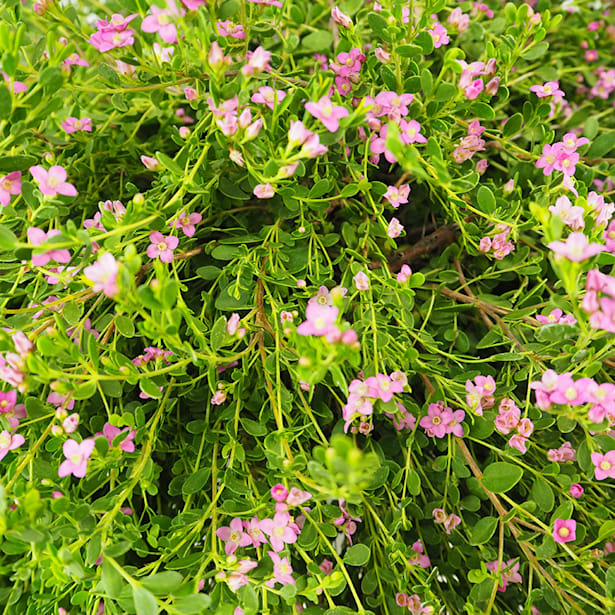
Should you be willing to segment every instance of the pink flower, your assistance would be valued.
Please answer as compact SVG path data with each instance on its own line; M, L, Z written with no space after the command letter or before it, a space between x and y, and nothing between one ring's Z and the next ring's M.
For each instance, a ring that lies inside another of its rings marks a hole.
M165 263L170 263L173 259L173 251L177 246L179 242L178 237L172 236L164 237L159 231L153 231L149 236L151 243L147 250L147 255L153 259L158 258Z
M615 220L610 222L608 227L603 234L603 239L605 239L606 249L610 252L615 252ZM2 193L0 191L0 202L2 197Z
M83 131L92 132L92 120L89 118L85 118L79 119L75 117L69 117L60 123L62 127L68 135L69 134L79 131Z
M236 39L245 39L245 33L242 24L236 24L229 20L224 21L219 21L215 24L219 35L225 37L229 36Z
M591 460L594 465L595 478L598 480L603 480L606 478L615 478L615 450L613 451L609 451L603 455L601 453L595 452L591 454Z
M551 81L541 85L536 85L529 87L530 91L534 92L539 98L552 96L561 98L565 96L565 94L559 87L559 81Z
M207 0L181 0L186 7L191 11L195 11L199 9L197 8L202 5L206 5L207 4Z
M147 169L151 171L155 171L160 170L161 166L159 162L156 158L144 155L142 155L140 159L142 163Z
M267 587L273 587L276 582L282 584L282 585L295 584L295 581L292 575L293 570L288 558L281 558L276 552L269 551L268 553L273 562L274 566L273 573L274 575L272 579L266 582Z
M323 305L315 302L307 304L306 311L306 320L297 326L297 333L301 335L326 336L333 330L338 330L335 324L340 310L335 306Z
M108 297L114 297L119 291L119 287L117 283L117 276L119 271L119 267L115 258L111 253L107 252L98 257L98 261L92 265L85 267L83 271L85 277L93 283L93 290L96 292L102 291Z
M288 491L284 485L278 483L271 488L270 492L273 499L277 502L281 502L285 501L288 495Z
M261 86L258 90L251 98L252 102L266 104L269 108L273 110L275 105L279 105L283 101L286 96L286 92L282 90L275 90L268 86Z
M63 167L56 165L50 167L49 171L45 170L42 166L34 166L30 168L30 172L39 185L42 194L54 197L60 194L67 196L77 196L77 190L73 184L66 182L67 173Z
M462 410L451 411L451 417L449 422L446 426L446 432L458 437L463 437L463 428L461 424L465 417L465 412Z
M452 419L452 412L450 408L445 407L443 402L429 403L427 416L425 416L419 421L419 425L427 432L428 436L432 437L443 438L447 432L447 427Z
M411 548L413 553L408 560L409 565L418 565L422 568L427 568L430 564L430 560L428 556L424 553L424 547L421 541L419 540L412 544Z
M254 187L253 191L254 195L258 198L265 199L272 198L275 194L275 190L273 185L269 183L264 184L258 184Z
M8 83L10 88L14 94L22 93L27 91L27 86L22 82L14 80L10 77L7 73L0 71L4 79L4 81ZM12 83L12 88L11 86Z
M169 221L169 225L174 228L181 228L184 233L187 237L192 237L195 232L195 225L199 223L202 219L202 215L196 212L191 213L183 212L177 219Z
M469 85L464 89L464 94L468 100L473 100L477 98L484 89L484 84L481 78L475 80Z
M73 474L75 477L82 478L86 475L87 463L95 445L94 439L90 438L84 440L80 443L72 439L65 441L63 445L63 452L66 459L60 464L58 474L61 478Z
M570 486L569 492L571 496L578 499L579 498L583 495L584 489L580 484L576 483Z
M589 143L589 139L584 137L580 138L573 132L568 132L562 139L562 143L565 148L570 151L574 151L578 148L584 145Z
M449 37L448 37L446 28L439 23L433 25L432 29L428 30L429 34L432 36L434 47L436 49L442 46L447 45L450 41Z
M543 175L550 175L559 165L558 159L563 148L562 143L556 143L552 145L545 144L542 150L542 154L536 162L536 167L543 170Z
M515 583L522 582L522 578L519 572L519 561L511 559L506 562L500 562L496 560L486 563L487 569L492 572L501 574L501 584L497 587L498 591L503 592L505 591L509 583Z
M20 434L11 434L8 430L3 430L0 434L0 461L7 455L10 450L14 450L24 444L25 438Z
M53 249L32 255L32 262L33 266L45 266L50 260L54 260L59 263L67 263L71 260L70 252L66 249ZM47 233L38 227L31 227L27 229L27 236L30 243L34 246L39 246L43 244L48 240L53 237L61 234L59 230L55 229L51 229Z
M369 289L369 279L367 274L363 271L359 271L353 278L354 283L356 288L360 291L364 291Z
M211 400L211 404L214 405L220 405L226 401L227 396L226 392L222 390L218 390L212 397Z
M12 390L7 393L0 391L0 413L10 413L16 405L17 397L17 390Z
M564 257L571 261L577 262L581 262L590 258L606 250L606 248L600 244L590 243L585 235L579 232L572 232L564 242L560 241L549 242L548 247L560 257Z
M387 229L387 235L393 239L399 237L403 231L404 227L397 218L393 217L389 223Z
M407 184L403 184L398 187L393 185L389 186L383 196L394 208L398 208L402 204L408 203L408 198L410 191L410 186Z
M144 18L141 27L144 32L151 33L159 32L158 33L164 42L173 44L177 42L177 32L175 24L170 22L171 11L167 9L161 9L156 6L151 6L151 14Z
M517 433L512 436L507 444L512 447L518 450L523 454L527 453L527 449L526 445L528 440L529 439Z
M8 205L12 195L16 195L21 193L21 171L14 171L0 178L0 204L4 206Z
M193 101L197 100L198 96L198 93L196 89L192 87L188 86L189 87L185 87L183 91L185 96L188 101Z
M401 118L399 125L401 142L405 144L422 143L426 143L427 139L420 133L421 128L421 124L414 120L407 121Z
M299 506L303 504L312 498L312 494L309 492L301 490L293 486L289 492L286 501L286 505L293 507Z
M450 534L452 530L458 526L461 522L461 518L457 515L450 513L444 522L444 527L447 534Z
M339 120L349 115L348 111L345 107L334 105L328 96L324 96L317 102L306 102L305 109L314 117L320 120L327 130L334 132L338 130L339 126Z
M250 538L252 547L258 547L262 544L266 543L267 541L262 531L260 526L260 522L255 515L251 520L243 522L244 529Z
M291 544L297 541L297 531L293 527L290 515L284 512L279 512L275 514L273 519L265 519L260 522L260 527L262 531L270 537L270 542L274 551L277 553L283 550L285 544Z
M353 25L352 21L350 17L344 13L336 6L332 9L331 14L332 19L338 24L347 29L350 29Z
M572 541L576 540L576 521L571 519L571 520L556 519L554 522L553 537L555 542L562 543L572 542Z
M128 46L134 44L134 30L127 28L128 24L139 15L135 14L124 17L119 14L114 14L110 20L97 20L96 25L98 30L90 36L89 43L95 47L99 51L104 53L113 49Z
M407 282L410 278L412 274L412 270L408 265L404 264L401 268L400 272L397 272L396 279L399 284L403 284Z
M115 438L121 433L125 433L125 436L119 445L121 450L127 452L134 452L135 446L133 441L136 434L136 430L132 430L128 427L121 429L112 425L108 422L106 422L101 432L94 434L97 436L105 436L111 447Z
M217 529L216 533L217 537L225 543L225 551L226 555L231 555L236 551L238 547L249 546L252 542L251 536L244 532L242 521L240 518L233 518L228 526L224 526Z

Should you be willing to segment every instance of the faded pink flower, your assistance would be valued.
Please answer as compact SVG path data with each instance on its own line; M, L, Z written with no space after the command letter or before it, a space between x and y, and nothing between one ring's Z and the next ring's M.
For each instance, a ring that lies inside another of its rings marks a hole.
M265 199L272 198L275 194L275 189L273 185L269 183L264 184L258 184L254 187L253 191L254 195L258 198Z
M79 131L83 131L92 132L92 122L91 118L83 118L79 119L75 117L69 117L60 123L62 127L68 135L69 134Z
M273 110L275 105L279 105L283 101L286 96L286 92L282 90L275 90L268 86L261 86L257 92L253 94L251 98L252 102L264 104L268 107Z
M108 297L114 297L119 291L119 287L117 283L117 277L119 270L119 266L115 258L111 253L107 252L99 256L97 262L92 265L85 267L83 272L86 278L93 283L93 290L97 292L101 291Z
M360 291L364 291L369 289L369 278L367 274L363 271L359 271L353 278L354 283L356 288Z
M410 191L410 186L407 184L403 184L398 187L393 185L389 186L383 196L394 208L398 208L402 204L408 203L408 198Z
M589 243L588 238L582 233L578 232L574 232L569 235L565 241L554 241L549 243L548 247L559 256L574 262L581 262L590 258L606 250L605 246L594 243Z
M25 438L20 434L11 434L8 430L3 430L0 434L0 461L7 455L10 450L14 450L24 444Z
M111 447L115 438L121 433L125 433L124 439L120 442L119 447L122 451L129 452L134 452L135 446L133 441L136 434L136 430L132 430L128 427L121 429L112 425L108 422L106 422L103 428L102 432L96 433L95 436L105 436Z
M141 27L143 32L152 33L158 33L164 42L173 44L177 42L177 30L175 25L171 21L172 11L168 9L161 9L156 6L151 6L151 15L146 16L143 20Z
M268 553L274 564L273 574L273 578L266 582L267 587L274 587L275 583L279 583L283 585L295 584L295 581L292 575L293 570L288 558L281 558L276 552L269 551Z

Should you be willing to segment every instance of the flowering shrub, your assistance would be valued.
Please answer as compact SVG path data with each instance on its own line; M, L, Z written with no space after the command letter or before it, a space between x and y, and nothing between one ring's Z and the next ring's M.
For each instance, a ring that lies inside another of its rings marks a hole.
M296 2L272 0L109 0L105 2L5 0L0 9L0 302L0 605L4 614L328 614L581 614L615 610L615 516L611 490L615 476L615 248L614 159L615 24L611 7L598 3L411 2Z

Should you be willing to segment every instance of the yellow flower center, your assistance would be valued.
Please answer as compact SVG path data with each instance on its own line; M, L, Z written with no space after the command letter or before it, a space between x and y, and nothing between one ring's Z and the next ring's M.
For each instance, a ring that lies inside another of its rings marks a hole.
M570 532L568 528L564 527L559 529L559 536L565 538L569 536Z
M612 465L609 461L605 460L600 463L600 467L601 469L606 471L611 469Z

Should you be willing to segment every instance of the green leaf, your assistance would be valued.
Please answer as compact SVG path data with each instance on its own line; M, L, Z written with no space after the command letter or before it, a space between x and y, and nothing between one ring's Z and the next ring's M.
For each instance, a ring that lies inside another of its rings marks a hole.
M509 463L503 462L496 462L491 464L485 469L482 480L483 484L486 489L495 493L503 493L509 491L521 478L523 474L523 470L519 467Z
M310 198L319 198L326 194L329 189L329 181L326 179L319 179L310 190L308 196Z
M117 570L107 559L103 559L102 566L102 570L101 583L106 594L111 598L116 599L119 597L123 584L123 580L120 574Z
M497 527L498 519L494 517L489 516L481 519L473 526L470 542L471 545L480 545L488 542L493 535Z
M182 493L185 495L190 495L202 490L211 475L211 468L206 467L200 469L188 477L182 486Z
M533 60L538 58L544 55L548 49L550 43L546 42L540 42L526 52L522 54L522 57L527 60Z
M423 31L416 37L414 42L422 48L424 55L430 55L434 50L433 38L427 31Z
M521 113L516 113L509 118L504 126L503 131L503 137L509 137L515 135L520 131L523 125L523 117Z
M321 53L332 45L333 41L332 34L326 30L319 30L310 33L302 39L301 44L304 48L310 51L317 51Z
M13 232L4 225L0 225L0 251L13 251L17 246L19 242L17 238Z
M182 575L174 571L163 571L138 580L148 590L157 595L171 594L182 584L183 580Z
M12 105L12 101L11 94L8 88L4 83L0 87L0 115L3 119L7 119L11 113Z
M405 44L397 47L396 50L397 54L403 57L414 57L422 53L422 49L420 46L409 44Z
M471 108L474 115L481 119L486 120L491 120L495 119L495 112L493 108L489 104L482 102L477 102Z
M14 171L24 171L37 163L37 159L35 157L26 155L16 155L14 156L4 156L0 158L0 172L7 173Z
M383 16L378 13L374 12L370 12L367 17L369 25L374 33L375 34L386 40L390 39L388 32L389 28L387 21Z
M411 495L415 495L415 496L419 494L421 490L421 480L419 474L415 470L411 469L408 472L407 485L408 491Z
M175 174L179 176L184 176L184 170L179 166L177 162L164 153L157 151L155 154L156 159L160 162L160 164L168 170Z
M488 187L484 186L480 186L477 193L477 201L479 206L482 211L489 214L494 212L496 207L496 200L492 192Z
M531 492L531 496L542 511L548 512L552 510L555 502L553 491L548 483L543 478L539 477L534 482Z
M213 326L211 330L210 336L210 340L213 350L218 350L223 344L227 336L227 320L225 316L220 316L216 321Z
M116 327L120 334L124 336L129 338L134 336L135 331L134 324L133 320L127 316L123 315L118 315L115 319L115 323Z
M343 558L344 563L346 563L352 566L363 566L369 561L370 557L370 548L363 544L356 544L349 548L345 554Z
M139 386L140 390L151 398L158 399L162 396L162 392L152 379L145 378L141 378L139 381Z
M604 156L610 152L615 146L615 130L610 132L607 132L599 136L591 145L586 154L586 158L599 158Z
M207 609L208 609L211 604L211 598L205 594L195 594L183 597L182 597L174 601L174 606L177 612L183 615L198 615Z
M158 615L159 611L158 603L154 595L144 588L137 585L132 585L132 592L137 615Z
M120 85L121 82L118 75L115 70L106 64L100 64L98 68L98 72L103 79L110 82L115 85Z

